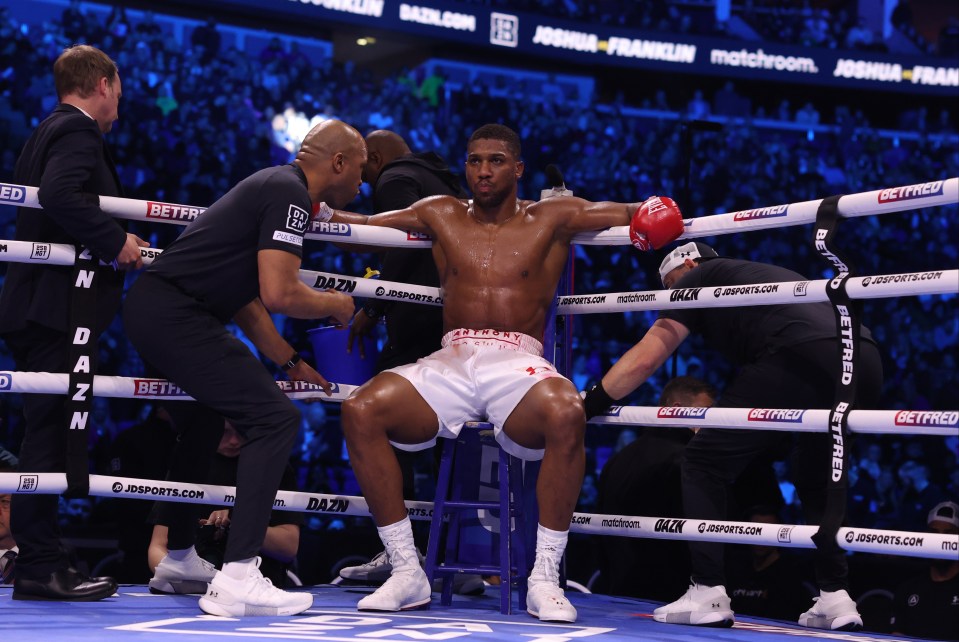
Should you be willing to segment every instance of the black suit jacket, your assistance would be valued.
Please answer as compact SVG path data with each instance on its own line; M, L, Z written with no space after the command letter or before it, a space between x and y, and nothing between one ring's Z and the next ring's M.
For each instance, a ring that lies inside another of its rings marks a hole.
M106 264L116 258L127 239L122 225L100 209L98 195L121 196L121 187L116 170L97 123L72 105L60 104L37 128L26 143L16 165L14 179L16 183L38 187L41 209L19 207L16 226L16 240L84 245ZM0 299L0 334L24 329L30 321L60 331L66 331L69 321L69 305L73 266L51 266L40 263L9 263ZM97 281L97 333L101 332L108 326L118 310L122 292L123 272L117 272L108 266L100 266Z

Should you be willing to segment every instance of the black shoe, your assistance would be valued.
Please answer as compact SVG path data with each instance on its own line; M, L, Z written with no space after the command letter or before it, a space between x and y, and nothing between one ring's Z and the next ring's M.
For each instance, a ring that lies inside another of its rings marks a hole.
M42 579L17 578L14 583L12 599L17 600L58 601L96 601L111 596L116 592L118 585L112 577L88 577L73 569L59 569Z

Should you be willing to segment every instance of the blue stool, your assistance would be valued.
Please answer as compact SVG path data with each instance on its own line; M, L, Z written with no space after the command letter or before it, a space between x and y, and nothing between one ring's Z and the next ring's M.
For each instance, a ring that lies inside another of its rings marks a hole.
M443 579L441 604L448 607L452 602L453 576L459 573L501 576L501 614L512 613L512 588L517 587L519 611L525 611L527 579L531 565L528 554L530 538L524 506L524 497L530 488L535 488L535 474L539 465L528 465L524 481L524 462L506 453L493 438L492 423L468 421L457 438L445 440L438 476L425 567L425 571L431 582L438 577ZM460 559L459 545L465 522L478 510L494 511L498 514L500 531L498 565L494 559L484 563ZM478 470L475 466L464 465L463 457L477 458L477 444L495 446L498 451L498 501L464 499L470 488L478 486L478 478L469 478L468 472ZM439 562L439 552L444 539L444 558ZM532 514L532 525L536 523L537 516Z

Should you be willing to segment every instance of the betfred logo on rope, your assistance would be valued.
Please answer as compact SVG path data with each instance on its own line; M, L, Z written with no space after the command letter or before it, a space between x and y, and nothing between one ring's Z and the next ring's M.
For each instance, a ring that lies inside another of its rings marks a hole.
M2 372L0 375L0 390L5 391L11 389L12 385L12 374L8 372Z
M22 186L16 185L4 184L0 183L0 201L11 203L25 203L26 191Z
M351 236L351 225L344 223L325 222L317 220L314 220L308 229L308 233L313 233L326 234L340 236Z
M778 422L785 423L801 423L805 410L803 409L776 409L754 408L749 410L747 417L748 421Z
M317 384L304 381L279 380L275 382L280 390L285 393L310 392L315 392L325 396L326 394L322 387ZM340 391L338 384L330 382L331 388L331 393L335 394Z
M179 387L168 381L152 379L134 379L134 397L176 397L187 396L185 392Z
M923 426L946 427L955 427L959 426L959 411L914 411L904 410L896 413L894 423L898 426Z
M944 181L927 182L927 183L884 189L879 192L878 199L878 203L882 204L917 199L932 196L938 196L943 194L944 186Z
M759 219L782 217L787 215L788 204L754 209L735 212L733 216L733 221L743 221Z
M674 406L670 407L660 407L657 411L657 418L672 418L695 419L704 419L708 408L704 407L683 407Z
M159 202L147 202L147 208L146 217L155 219L166 220L191 222L206 209L194 206L174 204Z

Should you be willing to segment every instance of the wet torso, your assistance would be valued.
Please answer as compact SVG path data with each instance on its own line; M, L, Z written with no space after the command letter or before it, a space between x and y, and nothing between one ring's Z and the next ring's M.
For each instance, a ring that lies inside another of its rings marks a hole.
M447 332L456 328L505 330L520 332L541 340L547 313L569 253L569 239L559 234L556 225L551 224L543 204L517 200L516 212L499 223L484 221L468 203L443 198L430 205L436 216L429 216L434 238L433 252L444 293L444 327Z

